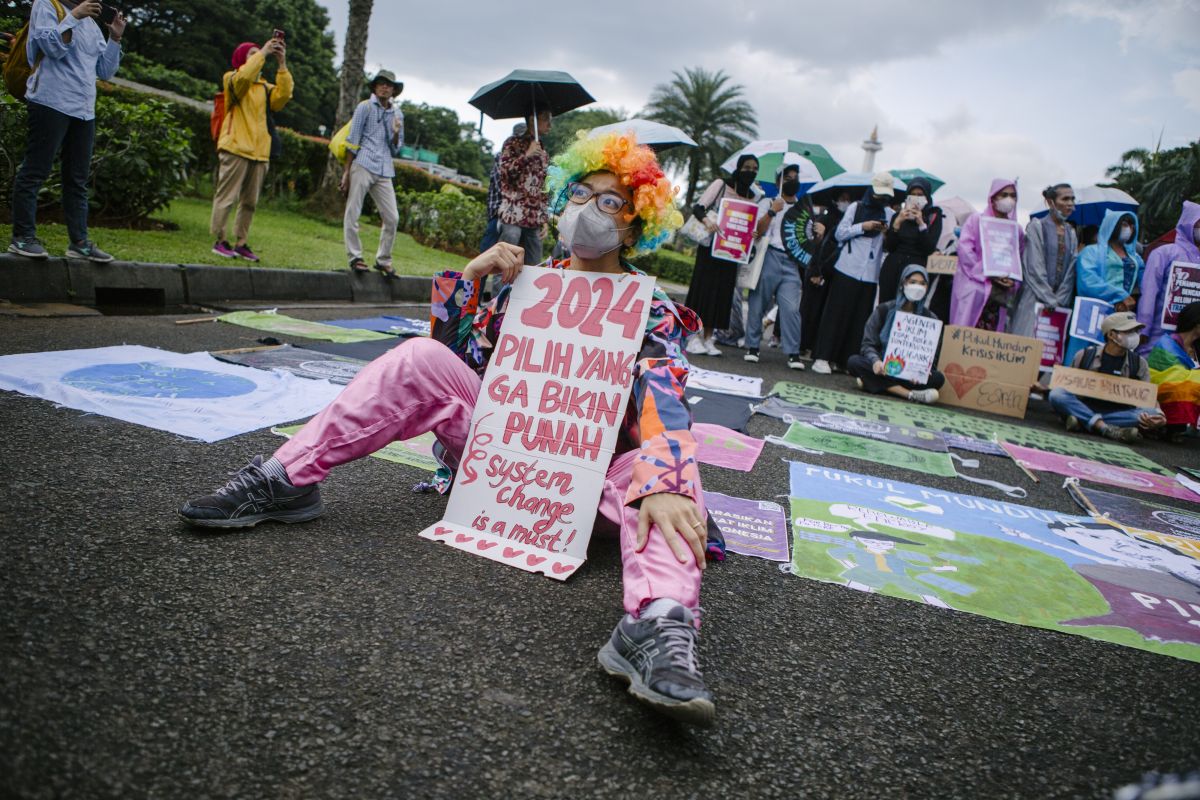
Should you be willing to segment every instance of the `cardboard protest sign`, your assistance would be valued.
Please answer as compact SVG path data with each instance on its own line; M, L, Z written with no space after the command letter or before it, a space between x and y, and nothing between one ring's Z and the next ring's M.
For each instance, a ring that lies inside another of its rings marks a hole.
M941 401L949 405L975 409L1020 418L1024 417L1030 388L1037 378L1043 347L1038 339L959 326L946 326L938 368L946 376L946 383L941 393Z
M983 275L990 277L1010 278L1019 282L1023 276L1020 249L1020 227L1015 221L1001 218L980 216L980 234Z
M1071 310L1064 307L1053 308L1037 304L1037 318L1035 335L1043 344L1041 363L1042 369L1050 369L1061 363L1066 351L1066 343Z
M758 214L757 205L753 202L730 198L723 198L719 206L717 223L718 229L714 235L710 251L714 257L742 264L749 262L751 250L755 236L755 226Z
M706 511L721 531L729 552L762 558L773 561L784 562L789 561L788 531L784 508L775 502L743 499L714 492L704 491Z
M1069 335L1074 338L1080 339L1095 344L1104 344L1104 336L1101 330L1101 324L1104 318L1113 312L1114 307L1103 300L1094 298L1076 297L1071 319Z
M462 550L563 581L584 562L594 520L631 389L634 363L641 345L654 284L651 276L599 274L526 267L514 282L502 328L484 378L444 518L419 534Z
M1167 283L1161 321L1163 330L1175 330L1179 313L1190 303L1200 301L1200 264L1178 261L1172 263Z
M953 275L957 272L958 266L958 258L954 255L933 254L928 257L926 268L927 272L931 275Z
M1108 374L1058 365L1054 367L1052 379L1050 385L1051 389L1063 389L1075 395L1116 402L1140 408L1154 408L1157 403L1157 386L1150 382L1118 377Z
M943 324L940 320L897 310L883 361L885 371L888 376L918 384L925 384L928 380L940 341Z

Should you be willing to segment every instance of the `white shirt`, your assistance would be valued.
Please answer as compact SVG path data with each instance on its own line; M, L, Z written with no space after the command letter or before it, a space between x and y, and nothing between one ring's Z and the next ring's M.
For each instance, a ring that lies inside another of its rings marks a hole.
M797 200L788 201L784 199L785 207L771 219L768 229L763 237L772 248L783 249L781 234L781 224L784 216ZM760 217L765 216L774 202L774 198L764 198L759 201L758 207Z

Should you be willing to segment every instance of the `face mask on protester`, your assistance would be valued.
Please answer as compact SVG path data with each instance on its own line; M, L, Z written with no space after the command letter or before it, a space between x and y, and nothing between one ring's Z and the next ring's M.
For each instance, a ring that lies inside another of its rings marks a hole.
M926 296L927 288L925 285L917 283L906 283L903 288L903 293L907 300L915 303L921 301Z
M1119 241L1123 243L1127 243L1131 241L1133 237L1133 227L1126 225L1120 227L1119 236Z
M1012 213L1016 206L1016 199L1009 197L998 198L994 203L994 206L996 211L1003 214L1008 214Z
M616 217L605 213L596 206L595 202L590 201L584 204L569 204L560 216L558 224L559 235L563 242L573 254L585 259L595 259L621 247L620 232L630 228L617 228Z
M1059 210L1057 206L1052 206L1051 211L1053 219L1059 222L1066 222L1069 214L1065 214Z
M850 205L849 201L844 201L838 200L835 204L839 212L844 214L849 205Z
M781 187L781 193L786 196L795 196L800 187L800 183L798 179L787 179L782 182Z
M755 172L739 170L735 175L735 184L739 193L745 194L750 188L754 182L756 176Z
M1137 348L1140 344L1140 334L1136 332L1122 333L1118 337L1118 343L1127 350L1132 350Z

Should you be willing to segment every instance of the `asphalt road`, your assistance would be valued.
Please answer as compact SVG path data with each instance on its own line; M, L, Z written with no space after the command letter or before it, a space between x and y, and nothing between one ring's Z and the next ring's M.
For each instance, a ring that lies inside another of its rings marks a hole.
M588 565L563 585L416 538L415 533L440 517L445 500L408 491L422 472L370 458L336 470L323 489L330 513L311 524L199 535L176 520L177 504L220 485L254 453L271 453L280 439L261 431L210 445L0 392L4 455L0 462L0 795L21 797L440 798L513 797L1102 797L1148 770L1177 771L1200 767L1200 671L1195 663L795 578L763 560L734 556L705 574L701 662L719 708L716 728L695 731L655 717L600 671L594 657L621 612L617 542L594 539ZM133 344L186 352L251 345L259 333L222 324L174 326L174 316L0 320L0 353ZM705 487L744 497L767 499L787 492L786 451L769 445L752 474L703 467ZM848 377L789 373L777 349L756 367L729 356L701 361L707 367L850 389ZM988 476L1030 488L1027 504L1076 513L1054 479L1033 486L1012 463L988 458ZM818 463L971 493L969 485L845 459L804 456ZM1197 452L1159 444L1143 448L1160 463L1200 463ZM1033 406L1028 424L1060 429L1045 406ZM783 433L783 423L755 416L751 434ZM320 320L328 311L289 312Z

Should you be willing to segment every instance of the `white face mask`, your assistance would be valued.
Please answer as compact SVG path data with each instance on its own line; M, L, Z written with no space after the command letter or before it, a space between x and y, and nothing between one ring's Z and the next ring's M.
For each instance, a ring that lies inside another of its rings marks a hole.
M844 213L850 204L849 201L836 201L836 207L840 213Z
M906 283L903 288L903 292L906 299L912 302L919 302L926 296L927 288L925 285L914 283Z
M1015 198L1005 197L996 200L994 203L995 210L1000 213L1005 214L1010 214L1016 208L1016 202Z
M1132 350L1137 348L1140 344L1140 335L1136 332L1132 332L1128 333L1122 334L1118 337L1118 343L1127 350Z
M570 203L560 216L558 226L559 235L563 242L573 254L585 259L595 259L621 247L620 232L629 228L617 228L615 217L600 210L592 200L582 205Z
M1119 234L1119 240L1123 243L1127 243L1133 239L1133 229L1129 226L1121 226Z

